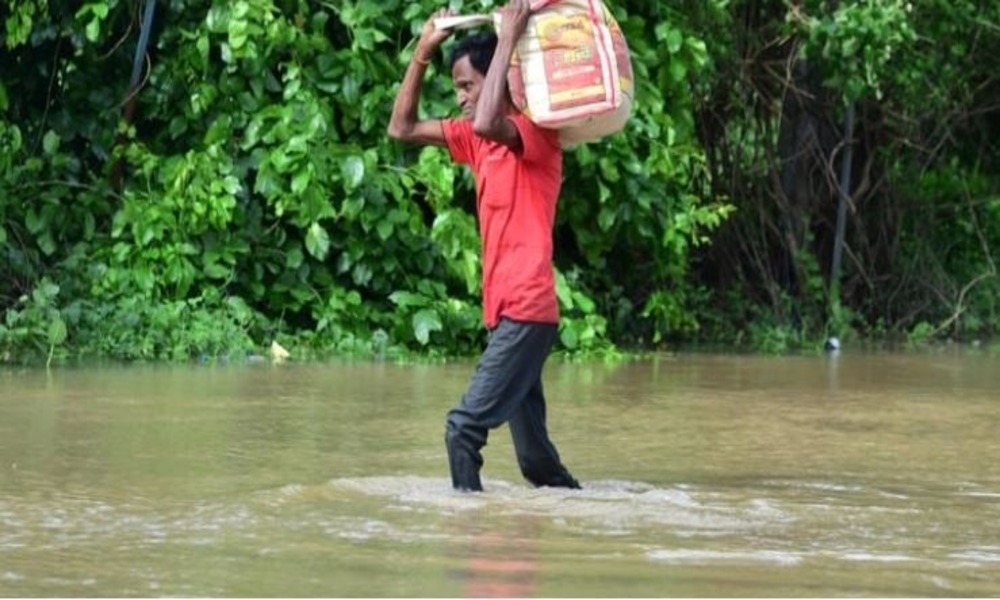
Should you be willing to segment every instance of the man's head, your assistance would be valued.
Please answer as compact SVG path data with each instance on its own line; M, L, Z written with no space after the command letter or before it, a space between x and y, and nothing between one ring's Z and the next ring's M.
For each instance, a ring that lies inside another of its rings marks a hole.
M458 103L463 113L463 117L470 120L474 118L476 107L484 81L497 46L497 35L491 32L483 32L463 39L452 49L451 62L453 83L456 90Z

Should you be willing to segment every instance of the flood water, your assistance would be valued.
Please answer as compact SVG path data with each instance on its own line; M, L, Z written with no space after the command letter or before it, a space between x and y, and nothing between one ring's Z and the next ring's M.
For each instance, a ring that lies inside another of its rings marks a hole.
M585 486L581 491L533 489L520 480L506 428L494 431L485 452L484 494L464 495L450 491L443 442L443 419L468 382L474 364L412 365L362 363L0 370L0 596L575 596L827 596L1000 596L1000 355L986 351L785 357L677 355L611 365L550 362L545 375L551 432L567 465Z

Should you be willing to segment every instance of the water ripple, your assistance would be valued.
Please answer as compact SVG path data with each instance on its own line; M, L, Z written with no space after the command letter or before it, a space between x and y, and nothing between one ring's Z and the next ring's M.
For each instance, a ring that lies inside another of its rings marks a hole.
M649 559L657 562L674 563L696 563L700 564L713 563L738 563L757 562L772 563L783 566L793 566L802 562L803 558L801 554L777 551L713 551L680 549L678 550L656 550L646 553Z

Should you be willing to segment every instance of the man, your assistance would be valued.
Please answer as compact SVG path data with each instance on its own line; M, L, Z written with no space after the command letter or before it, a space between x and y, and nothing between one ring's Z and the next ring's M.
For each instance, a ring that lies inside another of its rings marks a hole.
M489 430L508 422L522 475L535 486L580 488L565 467L548 435L541 375L544 362L556 339L559 316L552 264L552 232L562 173L562 155L557 132L537 127L513 107L505 81L516 42L525 30L530 12L528 0L513 0L501 9L502 21L499 34L481 34L461 41L452 54L452 76L462 119L419 120L417 112L426 66L450 32L435 29L434 19L453 14L443 9L426 22L396 99L388 131L391 137L407 142L447 147L454 162L471 165L476 181L479 225L483 246L484 321L491 335L466 394L447 417L445 438L453 486L461 491L481 491L480 468Z

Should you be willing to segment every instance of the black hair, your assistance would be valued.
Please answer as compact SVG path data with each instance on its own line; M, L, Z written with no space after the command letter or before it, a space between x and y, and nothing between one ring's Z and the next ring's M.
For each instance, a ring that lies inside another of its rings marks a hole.
M452 51L450 65L452 69L456 63L464 57L468 56L473 67L484 77L487 73L497 46L498 40L497 36L494 32L488 31L466 37L459 41Z

